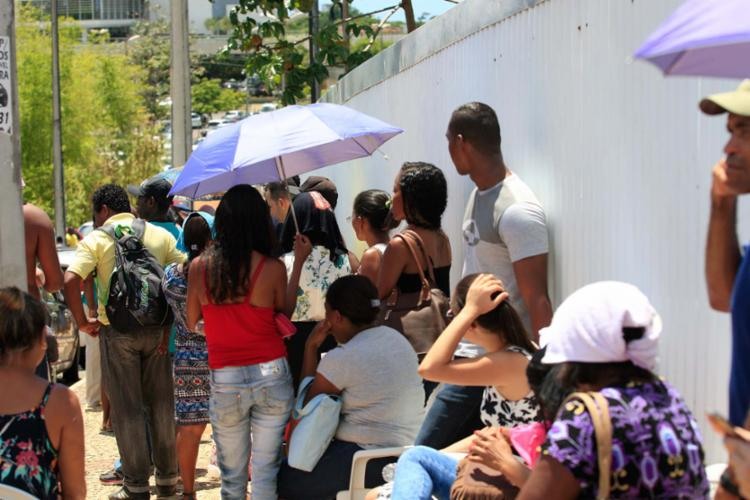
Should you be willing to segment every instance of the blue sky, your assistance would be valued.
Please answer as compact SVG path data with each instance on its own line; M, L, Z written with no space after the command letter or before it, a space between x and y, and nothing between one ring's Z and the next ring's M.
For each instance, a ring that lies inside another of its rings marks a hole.
M455 6L456 4L443 0L412 0L412 3L415 15L418 18L423 12L427 12L432 15L438 15ZM399 0L354 0L352 5L362 12L369 12L397 4ZM397 20L404 21L403 11L401 10L391 17L391 20ZM384 17L388 12L378 15L378 17ZM323 0L321 4L326 2Z

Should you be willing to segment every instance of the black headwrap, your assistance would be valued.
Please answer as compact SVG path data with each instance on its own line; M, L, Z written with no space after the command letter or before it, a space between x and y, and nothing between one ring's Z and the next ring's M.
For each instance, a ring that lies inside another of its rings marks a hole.
M294 198L293 207L299 225L299 229L302 234L309 238L313 246L325 246L330 252L330 259L334 262L342 255L346 255L348 251L345 245L334 214L326 200L318 192L312 193L301 193ZM290 209L283 226L280 240L282 253L292 252L296 230L292 214Z

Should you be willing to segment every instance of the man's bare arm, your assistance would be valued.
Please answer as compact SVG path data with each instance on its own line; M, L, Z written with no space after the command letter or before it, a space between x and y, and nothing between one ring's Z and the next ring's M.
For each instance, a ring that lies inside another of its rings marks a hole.
M48 217L44 214L47 219L46 227L40 227L37 244L37 257L41 268L45 275L45 290L52 292L60 290L63 286L63 273L59 261L54 235L54 231Z
M94 318L98 316L98 305L96 296L94 292L94 277L91 273L83 282L83 291L88 307L89 313L89 317Z
M27 203L23 208L25 232L26 256L28 260L27 265L28 287L36 287L35 272L37 260L45 276L43 287L48 291L53 292L63 287L63 277L59 262L52 223L48 215L40 208Z
M94 336L98 335L100 324L96 319L87 317L84 310L81 298L81 290L82 278L75 273L69 271L64 274L64 284L63 291L66 303L71 312L79 330L90 335Z
M731 307L731 297L735 276L739 268L741 257L736 228L737 196L729 191L726 185L726 165L724 161L720 161L713 169L713 182L711 196L711 208L705 255L705 274L710 305L713 309L724 312L729 312Z
M513 263L513 268L520 294L528 310L532 325L531 339L538 341L540 329L549 325L552 318L552 308L548 294L547 281L547 253L538 255L519 260Z

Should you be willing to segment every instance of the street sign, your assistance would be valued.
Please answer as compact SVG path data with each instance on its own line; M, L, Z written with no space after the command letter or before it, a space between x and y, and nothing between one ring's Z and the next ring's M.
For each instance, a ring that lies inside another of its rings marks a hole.
M2 35L0 38L0 133L4 133L11 134L13 117L11 100L12 96L11 87L11 81L10 38Z

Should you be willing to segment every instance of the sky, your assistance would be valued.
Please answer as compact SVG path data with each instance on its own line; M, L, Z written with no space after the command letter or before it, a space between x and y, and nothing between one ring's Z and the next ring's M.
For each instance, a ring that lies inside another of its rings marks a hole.
M457 4L443 0L412 0L413 9L416 19L425 12L435 16L443 13ZM399 3L399 0L353 0L352 5L362 12L368 12L381 9ZM389 19L393 20L405 21L403 11L404 10L400 10ZM388 14L388 11L376 16L381 18ZM326 2L320 2L321 4Z

